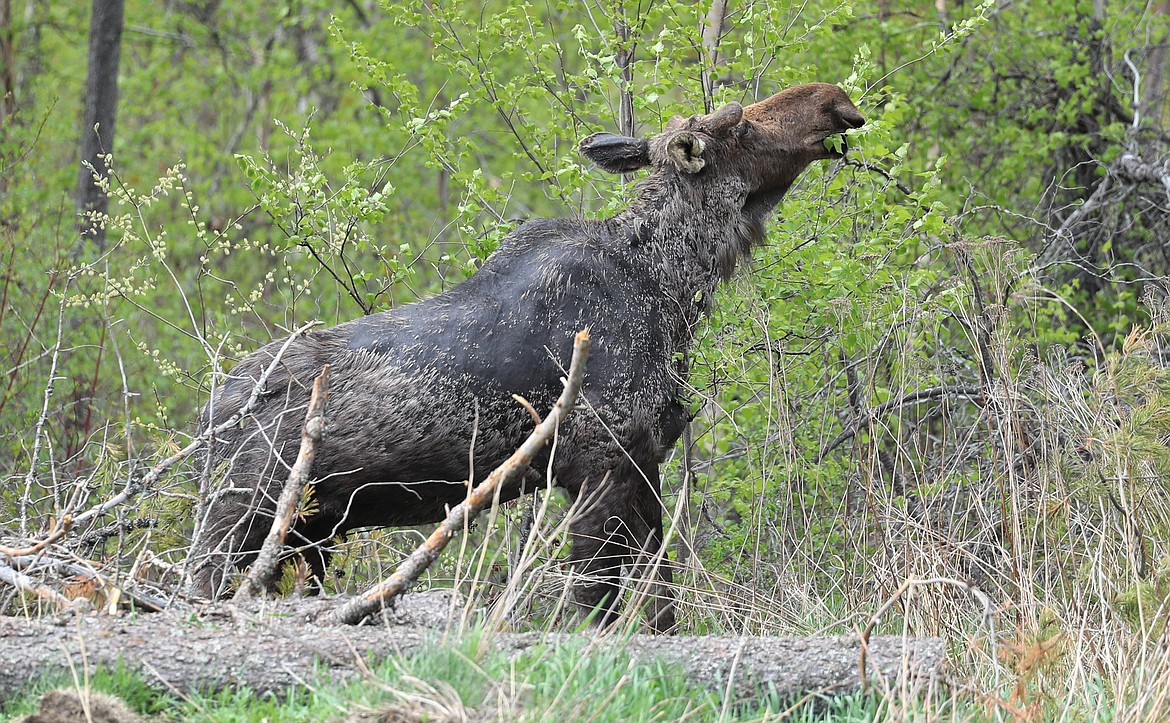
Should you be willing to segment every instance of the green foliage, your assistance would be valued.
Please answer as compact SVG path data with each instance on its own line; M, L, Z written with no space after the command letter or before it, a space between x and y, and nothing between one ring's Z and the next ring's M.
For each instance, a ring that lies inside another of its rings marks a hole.
M0 701L0 720L14 719L36 711L38 698L46 691L61 688L103 693L117 697L133 710L145 715L160 715L172 712L179 704L177 699L150 687L143 675L120 666L114 669L98 668L91 671L82 679L63 678L39 680L20 693L7 700Z

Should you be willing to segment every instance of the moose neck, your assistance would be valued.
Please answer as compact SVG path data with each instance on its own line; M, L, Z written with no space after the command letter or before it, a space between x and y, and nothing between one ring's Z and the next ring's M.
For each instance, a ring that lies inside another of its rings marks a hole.
M762 197L749 196L746 184L738 178L715 179L707 184L696 184L676 175L658 172L639 184L637 196L628 208L612 219L626 230L631 252L641 258L658 283L670 306L679 310L675 326L675 343L680 350L690 345L700 319L710 311L716 286L731 277L739 263L764 241L764 222L787 189L787 185Z

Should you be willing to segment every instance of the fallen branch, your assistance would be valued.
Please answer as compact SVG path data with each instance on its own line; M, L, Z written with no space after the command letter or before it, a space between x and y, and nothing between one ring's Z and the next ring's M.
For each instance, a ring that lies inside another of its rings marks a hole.
M19 591L33 594L37 597L48 601L59 609L65 609L71 604L69 599L46 585L38 584L35 580L4 563L0 562L0 582L6 583Z
M79 543L84 546L88 546L95 549L106 542L110 538L138 530L145 529L154 529L157 525L157 520L150 518L139 518L130 520L116 521L86 533L79 538Z
M241 601L263 593L271 584L279 569L280 558L286 538L299 504L303 490L311 474L317 446L325 434L326 420L324 415L330 366L326 364L314 382L302 434L298 456L290 471L288 479L278 500L272 525L256 560L252 565L246 578L233 597L233 601Z
M167 602L163 597L131 588L125 581L122 585L114 585L111 579L90 565L76 561L59 559L48 553L14 558L9 562L14 569L24 572L39 571L50 571L59 578L73 577L78 579L91 581L95 590L101 591L103 596L109 599L128 602L140 611L159 612L167 607Z
M40 552L64 537L73 526L74 520L70 515L65 515L59 522L55 524L51 532L44 538L29 546L22 548L16 548L0 545L0 555L10 559L23 556L34 555Z
M352 625L377 612L417 579L439 555L450 540L495 499L497 490L523 472L534 457L551 439L561 421L572 409L583 382L590 343L589 331L587 327L576 335L571 363L563 391L551 411L511 457L498 467L480 484L475 487L464 501L455 506L424 543L407 558L390 577L338 609L332 617L334 621Z
M1165 164L1158 162L1150 162L1132 153L1122 153L1114 163L1113 168L1119 176L1134 183L1156 185L1160 185L1170 193L1170 169Z

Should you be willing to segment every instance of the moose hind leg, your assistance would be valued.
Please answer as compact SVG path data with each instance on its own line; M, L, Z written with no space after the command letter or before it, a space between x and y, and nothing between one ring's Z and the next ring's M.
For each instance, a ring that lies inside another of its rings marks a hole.
M253 561L271 524L272 511L263 509L264 499L256 489L244 494L232 491L214 496L201 512L202 528L198 539L194 540L190 554L192 560L191 585L189 592L196 597L212 599L223 597L228 591L231 569L245 567Z
M676 623L672 565L663 546L663 527L661 514L653 514L649 522L641 515L635 515L635 519L631 521L631 540L639 545L633 567L633 578L637 581L635 601L645 600L644 610L650 627L657 633L661 634L674 632ZM661 506L655 497L654 504L655 511Z
M574 598L582 614L586 616L593 615L592 622L602 627L612 624L618 616L621 589L620 584L621 567L628 559L629 546L617 520L600 518L587 512L570 522L572 541L570 558L577 581L574 587Z

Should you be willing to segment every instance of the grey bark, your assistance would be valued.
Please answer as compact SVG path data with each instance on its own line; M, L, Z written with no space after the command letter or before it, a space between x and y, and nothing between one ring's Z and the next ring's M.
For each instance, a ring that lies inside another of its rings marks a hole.
M187 692L247 685L258 694L317 680L315 670L334 680L352 679L360 674L355 652L366 661L433 650L451 611L462 606L445 591L402 596L397 611L387 611L389 625L354 627L323 624L337 599L264 601L243 606L223 605L204 611L201 621L184 614L158 613L122 618L94 615L54 618L0 617L0 699L13 694L41 674L69 675L69 665L109 666L121 661L164 690ZM661 660L677 667L690 680L719 691L731 689L739 700L754 697L771 687L783 695L822 690L832 694L858 689L860 643L856 636L804 638L705 636L662 636L634 634L624 644L631 657L639 661ZM940 676L945 658L943 642L937 638L874 637L869 642L867 671L893 686L910 679L926 685ZM513 654L538 644L561 645L582 636L556 633L489 633L492 646ZM606 647L620 644L620 636L584 636Z
M1170 32L1163 32L1160 38L1147 49L1145 78L1141 81L1140 94L1140 106L1134 108L1135 115L1151 118L1157 128L1165 128L1167 124L1167 105L1166 90L1167 65L1170 58L1167 53L1167 43L1170 43ZM1156 27L1167 28L1165 21L1170 17L1170 0L1157 0L1149 10L1158 23Z
M728 0L713 0L702 27L702 36L703 48L706 56L702 65L702 72L701 79L705 105L707 113L713 111L713 99L716 75L722 60L719 50L727 11Z
M99 224L93 224L87 215L92 211L103 213L109 208L106 196L93 180L94 173L104 176L108 174L108 165L98 157L112 153L114 145L121 38L124 21L124 0L93 0L89 36L87 82L81 140L81 160L78 177L77 194L77 208L79 215L79 230L82 235L93 239L99 250L105 247L105 229Z

